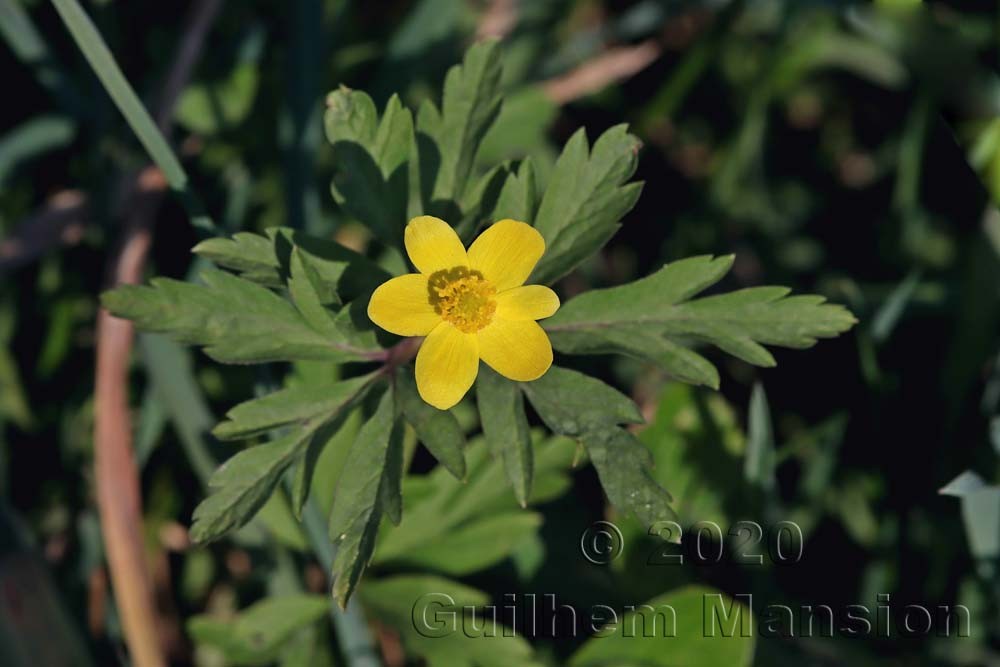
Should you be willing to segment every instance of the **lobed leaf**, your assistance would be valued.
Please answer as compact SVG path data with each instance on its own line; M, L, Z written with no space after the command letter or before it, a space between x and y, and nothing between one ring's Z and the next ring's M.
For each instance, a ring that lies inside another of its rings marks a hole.
M700 341L711 342L725 351L754 365L775 366L774 358L761 344L803 349L814 345L818 338L830 338L851 328L857 321L847 309L839 305L825 303L825 298L817 295L787 296L790 290L783 287L756 287L700 299L678 306L672 316L666 319L664 332L668 335L692 337Z
M383 243L401 248L408 196L408 165L413 137L413 121L411 112L403 106L396 94L390 98L380 120L373 101L366 93L342 87L326 96L325 134L333 149L335 172L331 188L334 199L348 212L369 227Z
M553 366L538 380L520 384L542 421L555 433L572 437L618 424L641 423L645 420L633 401L602 381L574 370Z
M345 412L360 400L371 386L377 375L373 373L367 375L322 385L305 384L280 390L259 398L238 404L227 412L226 419L213 429L213 435L222 440L231 440L251 437L277 428L296 424L303 427L307 421L320 419L327 421Z
M208 484L213 491L195 510L191 536L197 541L208 541L247 523L267 501L284 472L304 455L315 457L339 426L344 416L365 396L378 376L374 374L321 385L310 384L292 387L238 405L227 413L227 420L219 424L212 433L217 437L228 440L251 437L279 428L287 430L284 435L266 444L252 447L237 454L221 466L211 477ZM309 486L300 482L293 500L293 511L299 515Z
M339 480L329 521L330 535L336 540L340 539L354 517L373 511L377 504L386 461L396 421L392 392L388 391L382 394L374 413L362 427L354 441Z
M469 245L474 239L476 232L481 231L483 224L496 220L491 213L495 207L504 184L512 172L512 164L505 162L492 168L483 174L467 187L461 198L457 203L457 208L452 215L457 217L458 222L454 227L465 245Z
M502 99L500 91L501 66L498 45L494 42L482 42L474 45L467 51L462 64L452 67L446 75L440 112L429 100L423 103L417 112L415 147L418 159L412 161L413 188L422 212L438 215L446 219L458 220L462 217L458 205L463 198L481 140L499 113Z
M832 337L850 328L857 320L840 305L827 304L823 297L814 295L788 296L788 289L780 287L758 287L687 301L689 297L718 282L732 265L732 256L723 257L697 256L668 264L654 274L629 284L585 293L564 304L556 314L542 323L557 350L572 354L618 352L654 361L681 380L718 387L718 374L708 361L687 347L693 344L710 343L752 364L773 367L774 359L762 344L799 348L810 347L819 338Z
M211 261L217 265L241 273L243 277L270 287L283 287L284 281L280 272L280 264L274 250L274 236L265 236L249 232L239 232L230 237L214 237L202 241L192 248L192 252Z
M659 521L677 518L671 504L673 500L670 494L657 483L650 473L653 463L652 457L646 446L632 434L624 429L607 427L602 429L589 431L579 436L597 472L603 488L612 504L623 511L632 513L647 527Z
M532 224L534 220L538 203L537 184L534 166L529 157L521 162L516 171L511 171L506 178L501 189L491 216L492 220L512 219Z
M399 517L401 462L402 433L397 419L393 393L387 390L382 396L374 413L360 430L353 444L337 485L336 495L329 521L330 534L339 546L333 567L333 594L343 608L346 604L372 556L379 523L384 511Z
M221 465L208 481L212 493L195 508L190 536L195 542L204 543L218 538L230 531L245 525L268 500L285 471L302 451L310 435L309 431L297 430L266 444L255 446L240 452Z
M334 241L311 236L286 227L272 227L265 231L266 236L245 232L237 233L230 238L220 237L206 239L195 246L192 251L222 267L238 272L245 279L273 288L283 288L291 272L290 262L293 247L306 259L319 276L319 293L323 305L338 305L368 294L391 276L382 268L362 255Z
M309 259L309 255L296 248L291 253L291 274L288 280L288 289L294 304L305 321L320 334L334 340L339 340L342 344L359 349L378 349L379 345L374 328L366 314L367 299L357 299L346 305L338 311L334 311L324 305L325 285L313 260Z
M636 203L642 188L642 182L625 183L635 173L641 141L627 132L627 126L623 124L611 128L599 137L591 152L583 127L571 137L557 161L542 199L534 224L546 241L546 251L529 279L529 283L550 283L565 275L582 262L597 252L614 234L620 226L619 221Z
M260 285L218 270L209 270L202 273L203 285L162 278L153 279L150 286L121 286L102 295L102 303L112 314L133 320L140 329L165 333L182 342L203 346L210 357L224 363L255 363L304 359L346 361L370 359L381 351L373 336L357 335L346 308L340 314L343 323L336 335L326 335L315 330L290 303Z
M585 447L599 475L602 486L611 502L622 511L634 513L643 522L650 523L675 516L670 506L671 497L649 474L653 459L646 447L631 434L617 426L623 423L641 423L643 419L636 405L618 391L596 379L569 369L553 367L540 379L520 385L543 422L554 432L575 438Z
M382 474L382 481L379 487L379 500L383 513L395 525L399 525L402 518L402 482L405 472L405 464L403 448L403 431L401 422L397 421L396 430L390 439Z
M438 410L424 401L418 393L412 368L407 367L396 370L396 391L404 416L414 429L418 439L456 479L464 479L466 472L466 464L463 451L465 444L465 436L455 416L449 411Z
M290 274L287 285L292 301L305 321L319 333L333 336L337 336L337 326L335 320L335 312L328 309L324 304L324 299L322 293L324 286L316 268L306 254L296 248L292 250L290 265Z
M526 505L531 492L534 464L531 437L524 410L522 394L515 383L499 375L487 366L483 365L478 376L476 390L478 408L485 440L494 457L502 459L507 476L514 490L515 496L522 507Z
M291 510L297 520L302 520L303 512L311 491L315 474L321 456L328 447L336 446L339 437L344 437L341 432L346 429L345 425L352 411L346 409L341 411L331 420L319 427L311 437L302 455L294 462L291 473L292 479L290 494Z

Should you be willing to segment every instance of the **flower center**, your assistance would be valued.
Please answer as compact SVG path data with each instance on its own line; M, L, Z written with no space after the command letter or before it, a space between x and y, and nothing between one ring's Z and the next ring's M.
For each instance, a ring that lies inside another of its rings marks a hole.
M481 273L461 266L434 272L428 279L428 296L429 302L441 317L465 333L474 333L482 329L492 321L497 305L495 299L496 289L485 279Z

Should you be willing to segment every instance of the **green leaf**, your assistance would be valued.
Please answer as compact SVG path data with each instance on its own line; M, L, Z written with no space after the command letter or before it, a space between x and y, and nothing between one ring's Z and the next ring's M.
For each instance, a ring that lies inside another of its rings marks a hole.
M654 274L623 286L591 291L572 299L543 324L555 348L565 353L580 354L614 351L642 357L658 363L682 380L712 386L718 385L718 375L706 360L686 347L693 343L711 343L753 365L774 366L774 359L761 344L798 348L810 347L819 338L832 337L850 328L856 321L849 311L838 305L826 304L824 297L812 295L787 296L789 289L780 287L756 287L690 301L685 300L721 279L732 264L732 257L697 256L668 264Z
M226 78L216 82L196 83L185 89L178 102L176 114L178 122L193 132L210 135L235 126L245 120L253 106L259 83L259 65L255 63L241 63Z
M351 408L362 398L378 376L373 373L364 376L322 384L308 383L280 390L259 398L238 404L227 412L226 419L213 429L213 435L222 440L233 440L251 437L278 428L295 424L305 428L308 422L328 421Z
M476 393L478 407L485 439L494 457L501 458L516 498L522 506L526 506L531 490L534 464L531 438L524 410L522 393L514 382L502 377L487 366L483 365L478 376Z
M816 295L787 296L791 289L783 287L757 287L699 299L678 306L672 317L667 318L665 334L676 336L689 336L701 341L711 342L730 354L754 365L775 366L774 359L762 344L804 349L813 346L819 338L829 338L850 329L857 321L843 306L825 303L826 298Z
M680 522L685 525L699 521L713 521L725 526L730 520L726 509L733 507L745 512L746 504L742 494L733 491L743 487L742 462L745 438L734 411L720 394L704 395L692 387L681 383L668 383L664 388L656 413L650 425L637 436L650 450L655 460L650 473L662 487L670 489L677 502L671 505L681 517ZM644 533L649 526L640 528Z
M285 471L302 451L311 432L298 430L266 444L252 447L237 454L224 463L213 475L209 481L212 493L198 505L194 512L190 535L195 542L204 543L215 539L230 531L245 525L268 500Z
M411 550L393 562L437 571L454 576L463 576L484 569L502 561L523 542L535 533L542 523L539 513L519 511L485 517L450 530L433 541Z
M405 466L403 446L403 433L402 424L397 421L396 430L390 440L382 476L382 482L379 487L379 500L383 513L395 525L399 525L402 518L402 480L405 473Z
M648 449L631 433L619 428L605 428L581 434L580 438L598 474L603 488L612 504L624 512L631 512L645 525L651 525L659 521L677 518L671 504L673 500L670 494L658 484L651 474L653 459Z
M218 237L205 240L194 247L192 251L222 267L241 273L243 278L270 287L279 288L284 286L291 272L291 257L293 248L306 260L319 276L318 290L323 305L338 305L366 295L391 277L389 273L362 255L331 240L314 237L286 227L273 227L266 230L266 236L244 232L238 233L230 238Z
M748 420L746 454L744 464L744 476L747 482L759 487L766 492L772 492L775 486L775 444L767 398L761 383L756 383L753 388L750 401Z
M404 498L407 520L396 529L381 531L375 558L376 563L402 563L415 556L435 552L439 543L466 531L482 534L475 526L493 516L523 515L517 502L503 487L504 475L503 462L490 456L482 439L474 438L467 447L468 477L465 483L458 481L441 465L425 476L411 474L406 478ZM543 502L564 493L570 486L568 471L572 464L576 444L562 437L534 441L535 481L529 502ZM493 538L479 541L478 547L469 542L469 548L477 552L469 558L478 558L483 563L493 563L509 556L517 545ZM422 560L437 569L447 566L443 558L437 564L429 557Z
M340 538L355 517L371 511L377 503L379 487L382 483L383 475L391 438L396 423L392 391L386 391L382 395L374 412L358 433L340 477L329 522L330 535L336 540Z
M342 87L327 96L325 120L326 135L333 148L335 166L332 193L338 204L369 227L386 244L401 248L408 196L408 162L413 141L413 119L410 111L404 108L396 95L391 96L380 121L373 101L366 93Z
M500 625L481 611L473 617L471 609L483 607L489 602L488 596L482 592L446 578L423 575L399 575L366 583L360 593L366 608L381 621L398 631L408 652L421 657L429 667L508 667L515 665L526 667L538 667L539 663L533 660L531 645L509 628ZM425 621L427 626L416 626Z
M335 648L325 627L315 625L301 629L285 644L280 653L280 662L277 663L277 667L338 667L333 654Z
M321 334L311 327L291 304L262 286L220 271L210 270L202 274L205 286L166 278L154 278L149 286L123 286L102 294L102 303L115 315L133 320L139 328L168 334L181 342L203 346L210 357L223 363L247 363L303 359L352 360L367 360L381 352L372 340L365 347L359 346L358 337L345 322L338 337Z
M402 456L393 450L401 448L402 431L396 416L393 393L387 390L382 396L374 413L358 433L338 482L335 499L329 521L329 530L338 546L333 568L333 595L344 608L372 555L380 519L388 501L390 514L399 504L399 470L392 464Z
M412 370L408 367L398 369L396 375L396 390L405 418L413 427L419 440L447 470L460 480L466 476L466 464L463 451L465 444L464 434L455 416L449 411L438 410L424 401L418 393Z
M520 384L539 416L553 432L572 437L618 424L643 423L644 419L635 403L625 395L601 381L577 371L553 366L538 380Z
M495 207L505 182L511 173L511 164L503 163L492 168L468 186L458 204L458 211L453 213L459 221L454 227L465 245L469 245L484 223L494 220L491 213ZM442 212L443 215L452 216L451 212Z
M343 422L338 424L336 430L331 430L332 434L325 443L315 443L316 451L311 454L309 449L296 465L296 475L293 486L293 500L306 495L310 486L324 491L314 499L322 512L323 516L327 516L333 504L336 487L350 451L351 446L364 422L363 410L356 408L344 416ZM312 480L303 479L308 475ZM294 491L298 486L305 487ZM311 469L305 469L308 463Z
M627 126L623 124L611 128L600 136L590 151L585 131L581 128L572 136L558 159L541 202L534 224L546 241L546 250L528 282L548 284L565 275L600 249L614 234L620 226L619 221L636 203L642 188L642 182L625 183L635 173L641 141L627 132Z
M454 220L459 213L455 209L463 197L481 140L498 115L502 99L500 92L501 66L498 45L493 42L482 42L474 45L467 51L462 64L452 67L446 74L441 112L429 100L421 106L417 115L417 142L418 158L415 163L419 180L415 191L420 193L423 211Z
M381 578L368 582L359 594L366 607L378 616L387 616L395 620L410 621L413 602L428 593L446 595L452 599L456 608L464 606L482 607L489 602L489 598L485 593L449 578L424 574L417 575L397 575Z
M568 369L553 367L537 381L520 384L542 421L554 432L578 439L585 447L597 471L604 489L612 503L622 511L634 513L642 522L649 523L673 517L674 513L670 506L671 497L650 475L652 460L650 452L630 433L617 426L623 423L641 423L643 419L636 405L621 393L596 379Z
M288 283L288 289L294 304L306 322L321 334L335 336L339 333L334 319L335 313L326 308L321 293L324 287L316 269L306 255L295 247L291 255L291 273Z
M192 536L198 541L215 539L224 533L247 523L271 495L284 472L304 455L308 460L301 464L311 470L323 446L336 432L347 413L364 397L379 376L375 373L343 381L322 384L310 383L294 386L238 405L227 413L227 420L216 427L214 434L221 439L236 439L250 437L278 428L291 430L272 442L245 450L230 459L214 473L208 484L215 491L195 509ZM304 483L300 483L293 498L293 510L298 516L309 489Z
M197 615L191 618L187 625L188 632L197 644L213 646L221 650L231 663L246 665L263 665L272 663L285 644L300 630L322 619L329 612L329 603L325 596L317 595L293 594L268 597L244 609L233 619L224 620L207 615Z
M239 232L230 237L214 237L201 241L191 251L211 261L217 265L242 273L243 277L270 287L283 287L285 282L280 272L280 263L274 251L274 234L271 227L268 231L271 237L249 232Z
M513 219L531 224L534 219L538 203L537 185L534 167L530 158L526 158L520 164L516 171L509 174L504 182L491 216L494 221L505 219Z
M324 305L324 299L336 299L337 295L331 292L319 273L316 266L306 253L295 247L291 255L291 275L288 282L288 288L293 302L305 321L319 333L333 340L338 340L343 345L359 349L375 349L379 347L374 330L366 313L367 299L359 299L346 305L337 313Z
M292 470L292 483L290 492L291 508L295 518L301 521L303 517L303 511L307 501L312 487L317 466L324 451L334 445L349 416L349 410L344 410L331 421L322 426L311 436L303 454L294 464Z
M748 608L716 590L702 586L688 586L657 597L621 615L609 615L609 623L596 635L585 642L568 660L569 667L617 667L621 665L645 665L651 667L687 667L693 665L725 665L729 667L748 667L752 662L755 644L754 633L756 629Z

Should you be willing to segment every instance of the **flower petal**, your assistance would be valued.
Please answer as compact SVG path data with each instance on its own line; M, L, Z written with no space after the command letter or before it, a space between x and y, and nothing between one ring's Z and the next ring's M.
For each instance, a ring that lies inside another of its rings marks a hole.
M537 379L546 372L551 365L553 357L550 341L541 326L532 320L514 321L496 318L491 324L478 332L480 357L493 369L507 378L518 381L529 381Z
M464 246L453 228L441 219L430 216L418 216L409 221L404 233L404 242L410 260L421 273L429 275L443 269L449 269L459 266L468 266L468 259Z
M379 286L372 295L367 310L369 318L378 326L392 333L403 336L423 336L428 334L442 321L431 305L428 296L428 281L426 276L419 274L408 274L391 279Z
M496 317L506 320L518 321L543 319L552 315L557 311L560 305L559 299L555 292L549 288L541 285L519 286L500 293L496 297L497 304Z
M491 282L498 291L506 290L523 284L544 252L545 244L543 237L537 230L526 223L508 219L497 222L483 232L471 245L468 252L469 264L472 269L480 271L487 280Z
M463 333L447 322L443 322L426 337L416 357L415 372L418 391L423 400L436 408L446 410L458 403L472 385L478 373L479 359L476 335Z

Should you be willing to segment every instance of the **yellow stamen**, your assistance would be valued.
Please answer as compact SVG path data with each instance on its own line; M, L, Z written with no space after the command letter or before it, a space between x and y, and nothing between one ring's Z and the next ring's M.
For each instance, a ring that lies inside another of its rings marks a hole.
M429 302L443 319L465 333L475 333L491 323L497 307L495 298L496 290L492 284L483 277L482 273L460 266L435 272L428 278L428 296Z

